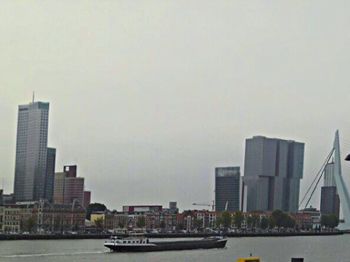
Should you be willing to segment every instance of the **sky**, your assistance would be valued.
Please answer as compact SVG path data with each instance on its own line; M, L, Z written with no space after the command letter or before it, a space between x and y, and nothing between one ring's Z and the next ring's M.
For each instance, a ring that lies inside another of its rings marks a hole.
M0 178L6 193L11 193L13 189L16 134L18 105L29 103L35 90L35 100L50 102L48 146L57 148L56 171L61 171L66 164L78 164L78 176L85 177L85 188L92 191L92 201L105 203L110 209L121 210L122 205L135 204L161 204L165 206L171 201L177 201L180 209L194 208L192 202L209 203L214 199L214 168L220 166L240 166L244 174L244 139L257 135L297 140L305 143L304 178L301 183L301 197L330 151L336 129L340 129L342 154L350 153L350 120L349 116L350 88L349 68L350 58L349 1L300 0L292 1L207 1L203 0L95 1L29 1L3 0L0 5ZM345 180L349 183L350 163L342 162ZM311 203L318 205L319 195Z

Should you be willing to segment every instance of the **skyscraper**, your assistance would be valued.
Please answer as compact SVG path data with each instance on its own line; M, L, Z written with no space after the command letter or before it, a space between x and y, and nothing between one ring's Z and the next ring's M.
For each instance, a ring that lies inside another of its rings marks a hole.
M303 176L304 144L289 140L285 140L260 136L256 136L246 140L245 159L244 185L247 189L247 211L256 211L254 210L266 211L278 209L290 212L297 212L299 199L300 180Z
M44 197L45 193L45 183L47 160L47 148L48 126L49 103L39 102L34 102L27 105L20 105L18 109L17 141L16 148L15 172L14 191L14 196L16 201L27 201L38 200Z
M56 150L55 148L47 148L47 167L45 183L45 198L51 202L52 202L53 198L54 180L55 170Z
M328 215L333 214L339 217L340 205L340 201L339 196L337 192L336 184L334 176L334 162L333 162L326 164L324 171L324 185L321 189L321 194L320 211L322 215Z
M226 210L229 211L239 211L240 199L240 167L219 167L215 169L215 207L216 211L220 211L221 212Z

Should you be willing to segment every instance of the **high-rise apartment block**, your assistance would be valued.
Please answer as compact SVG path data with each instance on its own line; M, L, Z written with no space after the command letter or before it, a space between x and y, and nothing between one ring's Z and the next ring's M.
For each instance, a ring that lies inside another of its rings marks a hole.
M290 140L285 140L260 136L256 136L246 140L245 158L244 183L244 187L247 191L247 211L269 211L277 209L289 212L297 212L298 208L300 184L300 180L303 176L304 150L304 143L297 142Z
M48 129L49 103L39 102L32 101L34 102L27 105L20 105L18 109L17 139L16 148L15 172L14 191L14 196L16 201L27 201L38 200L45 197L45 186L47 170L47 149Z
M225 211L238 211L240 204L240 167L219 167L215 169L215 209L220 212Z
M76 200L81 204L79 205L84 205L84 178L80 177L77 177L77 166L64 166L64 171L59 173L55 173L53 199L55 204L72 204Z

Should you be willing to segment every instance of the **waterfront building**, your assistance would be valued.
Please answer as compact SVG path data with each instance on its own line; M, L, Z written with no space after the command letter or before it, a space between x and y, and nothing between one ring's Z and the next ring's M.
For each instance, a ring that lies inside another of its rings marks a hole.
M4 233L19 233L21 230L21 217L20 212L21 214L21 210L19 207L15 206L3 206L1 210L2 212L2 226L1 231Z
M177 228L182 228L186 230L187 231L191 231L195 229L199 229L212 228L216 227L216 220L218 216L218 213L214 211L204 210L185 210L183 213L177 214L177 219L176 224L177 222Z
M321 226L321 212L315 208L311 207L300 210L296 213L300 216L308 217L307 221L311 224L308 225L308 227L317 228ZM304 222L305 224L305 221Z
M77 177L77 166L76 165L72 166L64 166L63 172L55 173L53 200L55 204L71 204L75 201L78 201L83 207L84 203L84 178L80 177Z
M247 190L247 200L246 207L248 212L257 210L262 211L270 211L278 209L288 212L296 213L298 211L300 182L303 176L304 150L304 144L290 140L285 140L274 138L269 138L262 136L256 136L246 140L245 156L244 183L244 189Z
M19 105L18 112L17 134L15 168L14 191L15 201L27 201L38 200L45 196L45 187L47 159L48 120L49 114L49 103L39 102L34 102L27 105Z
M220 212L225 211L238 211L240 204L240 167L219 167L215 169L215 210Z
M164 208L160 205L130 205L126 206L122 206L124 207L122 209L124 213L133 214L142 214L140 215L147 213L158 213L162 211L163 209Z
M2 227L0 231L7 232L13 232L17 233L22 232L59 232L83 229L85 224L85 209L78 204L73 206L71 205L55 205L51 204L47 201L35 201L33 202L18 202L17 204L5 205L0 208L0 220L2 216Z

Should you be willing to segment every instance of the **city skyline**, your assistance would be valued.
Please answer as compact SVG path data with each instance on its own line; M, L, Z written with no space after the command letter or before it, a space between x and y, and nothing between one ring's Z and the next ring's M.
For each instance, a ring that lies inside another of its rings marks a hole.
M54 168L55 162L56 153L56 149L54 148L47 148L48 152L54 152L49 154L53 155L53 163L48 162L47 164L49 165L53 165L54 166L50 169ZM35 102L33 99L32 103L28 103L30 104L24 106L22 105L19 106L19 108L27 107L32 105L33 106L42 104L46 104L48 105L50 103L40 102L41 101ZM263 136L255 136L252 138L266 138ZM279 138L267 138L270 140L280 140ZM290 140L282 140L283 141L290 142L294 143L295 142L289 139ZM158 200L157 203L164 203L162 202L167 200ZM317 195L316 197L313 198L317 201L318 199ZM44 192L46 198L49 199L46 195L46 192ZM245 164L245 160L243 164L242 163L243 167ZM50 172L48 170L49 173L45 174L48 175L49 175ZM215 169L216 170L218 169L216 166ZM48 190L53 190L49 188L48 188ZM144 202L140 202L141 205ZM49 123L46 123L46 127L48 124ZM303 146L304 149L304 144L302 144ZM317 189L320 191L320 188ZM33 93L33 97L34 99L34 95ZM108 198L106 201L108 202ZM17 120L20 121L20 119ZM56 172L58 171L56 170L55 170ZM216 171L215 171L215 175L216 173ZM46 187L45 190L47 190ZM242 199L239 200L242 201ZM82 201L81 201L82 203L84 202ZM47 118L48 120L48 115ZM301 143L296 143L299 144ZM52 172L53 170L50 171ZM242 178L243 180L243 175ZM105 201L100 201L103 202Z
M84 3L84 12L80 11L82 2L69 4L53 3L32 4L6 0L2 6L3 13L0 18L2 57L0 64L2 70L0 106L0 146L1 176L6 192L12 192L15 161L15 142L17 105L29 103L34 90L39 101L50 101L49 145L57 149L57 168L69 164L77 164L93 194L92 201L105 202L109 208L119 208L123 205L149 204L164 200L163 206L170 200L177 201L180 208L192 208L192 202L211 202L214 198L214 173L217 166L244 166L244 139L256 135L285 138L305 142L305 166L300 195L304 193L328 153L336 128L341 131L342 160L350 149L350 126L347 114L350 82L347 71L350 54L348 50L349 29L348 3L329 5L327 1L267 4L260 2L218 1L215 5L208 1L186 3L186 8L179 2L145 3L119 2L99 4ZM343 162L344 178L349 186L349 163ZM316 197L313 206L320 206ZM137 193L130 195L130 187Z

